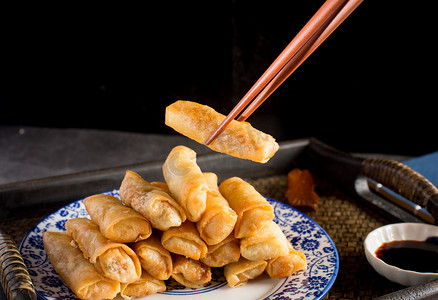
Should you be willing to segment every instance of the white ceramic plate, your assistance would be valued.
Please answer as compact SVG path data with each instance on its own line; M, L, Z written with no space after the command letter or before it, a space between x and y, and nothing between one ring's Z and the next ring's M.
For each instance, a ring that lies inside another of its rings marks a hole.
M438 226L428 224L414 223L397 223L383 226L374 230L368 234L364 242L365 254L368 261L378 273L392 281L403 285L408 286L424 283L438 278L438 273L425 273L406 270L387 264L376 256L375 252L382 244L393 241L408 240L424 241L430 237L438 236Z
M181 286L171 279L166 282L168 289L164 292L137 299L158 300L171 297L179 299L182 295L193 299L218 299L223 300L244 299L320 299L324 297L334 283L339 267L339 258L335 245L326 232L316 223L300 212L278 201L268 199L275 211L275 222L280 226L287 237L295 248L304 252L308 261L308 266L307 270L299 272L285 279L271 279L265 275L251 281L247 285L237 288L232 288L227 285L221 268L213 269L212 282L200 289L192 289ZM42 232L47 231L65 231L64 224L68 219L78 217L89 217L81 199L49 215L32 229L23 240L19 247L39 296L43 299L77 299L73 293L67 288L52 267L44 249L42 241ZM118 190L107 193L118 197Z

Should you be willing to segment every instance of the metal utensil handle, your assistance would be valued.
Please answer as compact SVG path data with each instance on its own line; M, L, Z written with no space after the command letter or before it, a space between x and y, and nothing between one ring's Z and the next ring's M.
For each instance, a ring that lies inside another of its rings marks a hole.
M3 289L8 299L35 300L37 299L36 293L25 264L15 243L11 237L0 230L0 278Z
M438 190L432 183L419 173L407 166L397 161L377 158L367 158L362 163L361 173L371 179L375 180L393 191L426 209L430 212L435 219L436 224L438 221Z
M420 299L435 299L438 295L438 280L433 280L433 281L413 286L402 289L389 294L388 294L375 298L375 300L397 300Z

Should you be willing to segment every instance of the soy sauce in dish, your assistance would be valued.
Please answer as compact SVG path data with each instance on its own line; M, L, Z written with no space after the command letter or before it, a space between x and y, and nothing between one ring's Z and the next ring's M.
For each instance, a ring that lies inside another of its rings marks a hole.
M375 252L376 256L388 264L402 269L420 272L431 272L438 273L438 244L432 242L426 241L403 240L401 241L394 241L382 244Z

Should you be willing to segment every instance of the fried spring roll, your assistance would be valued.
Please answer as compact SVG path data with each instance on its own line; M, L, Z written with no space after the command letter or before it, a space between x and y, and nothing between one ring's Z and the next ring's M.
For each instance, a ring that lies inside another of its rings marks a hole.
M167 193L171 196L171 193L168 187L167 183L163 182L150 182L150 184L161 189Z
M257 277L263 273L267 265L267 261L250 261L243 258L239 258L241 259L237 262L229 264L224 267L224 274L228 284L231 287L239 287L245 285L248 281Z
M208 250L207 246L200 236L196 228L195 224L189 221L185 221L180 227L173 227L163 233L161 238L161 242L164 248L173 253L181 255L197 260L205 256Z
M307 262L305 254L302 252L294 249L290 243L288 244L289 252L287 255L274 258L267 261L267 266L265 272L272 278L286 278L299 271L307 269Z
M196 153L192 150L184 146L176 146L170 152L162 168L165 180L172 194L185 211L188 219L193 222L198 222L206 208L206 201L208 188L206 180L196 162Z
M205 257L200 259L203 263L210 267L222 267L230 263L237 262L240 257L240 244L239 240L235 238L233 234L230 234L227 238L218 244L214 245L208 246L208 251Z
M219 187L220 192L227 200L230 206L237 214L237 220L234 233L236 238L241 238L251 236L265 223L272 220L274 216L273 208L265 198L261 194L256 191L254 187L240 178L236 177L232 177L222 182Z
M129 245L138 256L141 264L144 270L154 277L161 280L165 280L169 279L173 269L172 262L172 258L168 250L167 250L162 246L161 241L157 234L153 233L147 240L140 241Z
M200 288L211 281L211 277L212 275L210 267L207 266L201 262L196 260L177 255L173 255L173 261L174 269L171 277L179 283L187 287L192 288Z
M71 246L72 239L66 232L43 232L43 242L45 250L53 267L65 283L79 299L112 299L120 292L120 283L116 281L107 278L98 273L93 265L85 258L80 250Z
M146 239L151 235L152 231L151 224L147 219L137 212L121 203L119 199L113 196L102 194L87 197L83 202L91 218L99 227L101 232L106 238L115 242L124 243L133 242Z
M120 294L123 298L128 299L142 297L164 291L166 290L166 286L163 280L158 280L160 279L155 278L146 272L143 272L139 280L135 282L131 283L121 283L121 289Z
M167 193L160 188L152 185L148 182L142 179L141 176L134 172L128 170L125 175L120 188L119 193L123 203L126 205L131 207L149 220L154 228L161 230L166 230L172 227L176 227L186 220L186 215L183 208Z
M289 253L288 242L286 237L279 226L273 221L265 223L263 227L257 230L257 232L252 236L241 239L240 250L243 257L249 260L266 260L281 256L287 255Z
M237 219L237 214L230 207L227 200L220 194L217 183L217 176L213 173L203 173L208 185L209 191L207 192L206 209L200 220L196 224L201 237L208 245L214 245L219 243L225 239L234 229Z
M280 148L273 137L254 128L247 122L240 122L233 120L220 135L219 135L207 146L215 151L227 154L236 157L263 163L267 162L276 152ZM179 100L167 107L165 115L165 124L180 133L204 145L207 139L226 117L208 106L199 104L195 102Z
M75 243L89 261L95 265L96 269L108 278L124 283L129 283L137 281L141 274L141 265L137 256L133 250L124 244L112 242L104 237L95 223L88 219L82 218L75 218L67 220L65 227L73 239Z

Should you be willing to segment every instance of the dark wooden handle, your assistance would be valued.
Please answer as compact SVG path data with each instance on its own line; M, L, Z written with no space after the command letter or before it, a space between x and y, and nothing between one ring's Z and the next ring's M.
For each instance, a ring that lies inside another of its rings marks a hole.
M1 284L6 295L7 299L36 300L37 298L35 291L25 264L15 243L11 237L0 230L0 274Z
M399 162L391 160L375 158L367 158L362 163L361 173L367 177L376 181L402 196L428 210L435 219L436 224L438 221L438 190L432 183L419 173L407 166Z

